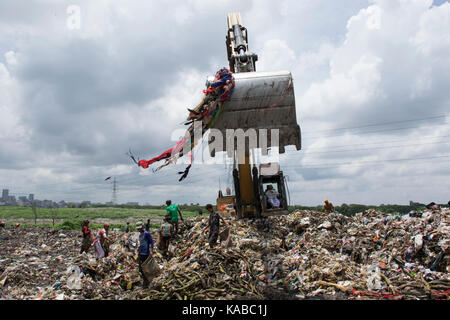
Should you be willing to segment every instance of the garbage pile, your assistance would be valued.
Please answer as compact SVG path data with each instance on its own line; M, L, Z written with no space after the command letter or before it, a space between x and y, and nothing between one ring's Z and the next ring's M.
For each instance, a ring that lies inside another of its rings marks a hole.
M80 248L77 242L78 232L57 230L45 227L27 227L18 226L2 228L0 232L0 299L39 299L44 298L44 293L46 287L61 286L60 278L69 265L75 250ZM54 294L45 296L48 299L63 299L62 292L53 292Z
M1 229L0 234L0 299L215 299L450 299L449 259L450 210L425 210L421 215L392 215L370 210L360 213L353 217L310 211L299 211L286 216L249 220L237 220L226 218L230 237L224 236L220 246L209 248L206 229L209 217L198 217L180 224L180 233L171 243L168 256L164 256L156 248L153 259L161 271L151 279L149 287L142 287L142 277L138 270L137 255L138 233L113 234L114 243L110 247L110 256L96 261L92 248L88 254L79 254L81 241L80 232L27 227ZM152 232L155 242L159 243L156 232Z
M202 231L207 225L208 217L195 221L191 221L187 224L183 225L182 236L170 246L170 260L166 260L158 253L155 258L161 262L160 268L162 273L152 281L150 290L145 290L139 294L139 298L150 299L178 299L182 300L193 299L236 299L240 297L245 297L251 299L264 299L262 292L263 286L257 277L261 264L255 264L255 260L261 260L262 252L251 256L247 255L244 246L234 245L228 242L229 247L209 248L208 233ZM232 225L231 229L240 222L228 220Z
M449 241L450 237L449 210L426 211L419 217L388 215L372 210L368 210L353 217L347 217L340 214L325 214L318 212L297 212L288 216L277 218L272 221L275 229L281 226L288 227L285 243L288 251L281 258L284 273L275 279L280 279L280 284L289 291L299 292L303 297L343 294L349 299L371 298L386 299L446 299L450 298L449 259Z
M176 258L161 264L163 273L153 281L154 288L146 293L146 299L237 299L241 298L264 299L284 299L288 298L309 299L321 297L325 299L446 299L450 298L449 259L449 209L437 212L426 211L419 217L389 215L373 210L368 210L353 217L309 211L300 211L289 215L259 220L227 220L231 228L232 247L209 250L206 235L201 231L207 222L206 218L196 223L175 247L174 254Z

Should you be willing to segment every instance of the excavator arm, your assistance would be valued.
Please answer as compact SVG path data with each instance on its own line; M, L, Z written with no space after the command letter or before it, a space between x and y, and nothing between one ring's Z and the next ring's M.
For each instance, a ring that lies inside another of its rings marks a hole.
M226 39L227 50L230 69L233 73L246 72L256 72L256 62L258 59L257 55L248 51L248 36L247 29L242 26L241 18L239 13L228 14L228 33Z
M280 191L284 191L284 182L282 172L278 172L270 178L263 179L255 166L251 168L249 158L250 146L240 150L235 143L233 148L227 148L226 129L241 129L245 131L251 129L259 130L267 130L268 136L267 146L258 145L263 155L267 155L268 149L272 146L278 147L280 153L285 153L285 146L295 145L297 150L301 149L301 135L299 126L296 119L295 100L292 76L289 71L269 72L256 72L257 55L248 51L248 33L243 24L239 13L232 13L227 16L228 28L226 42L229 65L235 79L235 86L230 100L225 102L220 116L212 127L222 132L224 150L218 150L210 144L210 154L214 157L216 151L227 151L229 157L235 157L235 150L237 158L241 159L233 172L236 210L239 218L261 216L266 207L262 202L265 198L262 194L262 183L271 180L275 181L280 177L279 181ZM277 136L271 136L271 129L277 129Z

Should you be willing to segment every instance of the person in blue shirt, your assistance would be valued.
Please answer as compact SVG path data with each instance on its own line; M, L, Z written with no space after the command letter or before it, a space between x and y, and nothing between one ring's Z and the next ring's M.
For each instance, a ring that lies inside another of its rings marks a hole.
M149 283L144 274L142 269L142 265L149 257L153 255L154 242L151 235L149 231L144 230L144 226L142 222L136 222L136 228L140 234L139 235L138 261L139 265L139 270L143 277L143 284L145 288Z

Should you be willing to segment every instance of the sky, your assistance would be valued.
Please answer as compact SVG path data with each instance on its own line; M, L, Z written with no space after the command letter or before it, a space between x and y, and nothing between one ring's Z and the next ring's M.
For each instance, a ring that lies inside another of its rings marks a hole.
M446 203L450 198L450 7L449 1L415 0L280 0L152 1L0 0L0 189L7 188L16 196L34 194L37 199L106 202L112 199L112 179L105 181L108 176L116 177L118 203L134 201L144 204L163 204L168 198L177 203L215 203L218 190L232 185L231 165L194 165L185 181L178 183L178 172L187 166L181 163L167 167L156 173L137 167L126 154L129 149L140 158L150 158L173 146L179 132L185 129L186 108L194 106L201 100L206 78L228 64L225 43L227 12L239 12L249 33L249 50L258 54L257 71L289 70L293 75L297 117L302 133L302 151L290 146L280 158L281 168L287 177L291 204L320 205L325 197L335 204L407 204L411 201ZM209 159L205 148L204 159Z

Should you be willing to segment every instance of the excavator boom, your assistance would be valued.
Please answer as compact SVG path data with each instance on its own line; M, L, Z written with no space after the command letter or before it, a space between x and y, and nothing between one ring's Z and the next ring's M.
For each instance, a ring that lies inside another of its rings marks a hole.
M256 72L256 63L258 56L248 50L248 33L243 24L239 13L230 13L227 18L228 30L226 40L227 52L230 68L233 73L235 84L230 100L224 102L220 115L212 127L221 131L224 140L222 144L215 143L210 145L210 154L214 157L216 151L226 151L230 157L235 157L235 150L239 159L243 159L233 171L233 176L235 191L235 205L237 214L239 218L287 213L286 193L283 173L279 169L276 173L266 176L259 174L255 165L251 168L249 158L250 145L243 148L237 144L233 143L233 148L227 148L227 129L241 129L245 132L250 129L255 129L258 138L257 147L261 149L263 155L267 155L267 149L273 146L278 147L280 153L285 153L285 146L294 145L297 150L301 150L301 131L296 119L295 101L292 74L288 71L268 72ZM263 185L274 185L281 195L279 210L267 205L267 199L264 194ZM268 139L265 144L261 144L260 137L265 135ZM217 149L221 144L222 150ZM207 80L212 81L213 77ZM264 130L261 135L260 130ZM218 200L218 204L223 202Z

